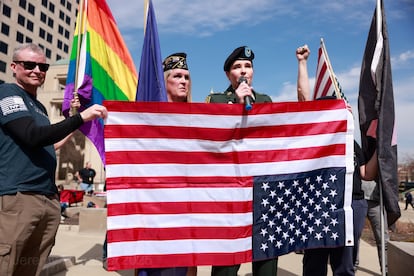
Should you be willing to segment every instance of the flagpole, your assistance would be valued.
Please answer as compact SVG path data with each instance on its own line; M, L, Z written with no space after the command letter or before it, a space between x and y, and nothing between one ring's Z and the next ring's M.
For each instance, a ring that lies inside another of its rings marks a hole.
M80 14L79 19L78 23L77 21L78 26L78 30L77 37L78 37L76 55L76 62L75 75L74 86L73 97L76 101L77 100L79 99L78 94L78 78L79 72L80 54L80 50L82 38L81 35L84 29L82 28L84 24L83 25L84 19L84 1L86 0L80 0L78 14ZM77 112L77 108L73 106L72 110L72 114L76 114Z
M144 0L144 21L143 28L144 34L145 36L146 28L147 20L149 5L149 0Z
M334 85L335 93L337 99L341 99L340 91L337 82L336 77L334 73L333 69L330 62L328 54L326 50L323 38L322 37L320 41L322 50L326 58L328 69L332 78L332 81Z
M381 211L380 220L381 242L381 272L382 276L385 276L386 274L385 241L385 221L384 216L386 215L384 211L383 193L383 189L381 179L380 177L378 181L379 181L380 203L380 213ZM377 0L376 3L376 24L377 42L381 35L382 29L382 13L381 0Z

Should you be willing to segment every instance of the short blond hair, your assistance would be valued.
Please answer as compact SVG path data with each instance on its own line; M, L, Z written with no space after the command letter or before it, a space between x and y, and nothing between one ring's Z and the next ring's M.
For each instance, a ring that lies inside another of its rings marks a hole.
M46 58L45 54L43 50L39 45L32 43L24 43L26 44L21 44L16 47L13 52L13 57L12 55L13 61L20 59L19 58L20 52L24 51L22 50L30 49L31 51L40 55L42 55Z

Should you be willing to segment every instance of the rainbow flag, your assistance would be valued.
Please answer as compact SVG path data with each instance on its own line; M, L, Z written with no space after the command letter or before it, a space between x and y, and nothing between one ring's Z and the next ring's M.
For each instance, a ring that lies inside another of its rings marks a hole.
M80 3L74 38L72 48L62 109L65 116L68 116L70 107L70 101L74 96L74 91L77 91L81 104L79 112L94 104L102 104L103 100L135 101L138 77L136 69L131 56L118 29L114 18L105 0L85 0ZM94 120L83 125L80 129L92 142L96 147L101 157L105 165L105 156L103 132L104 124L102 120Z

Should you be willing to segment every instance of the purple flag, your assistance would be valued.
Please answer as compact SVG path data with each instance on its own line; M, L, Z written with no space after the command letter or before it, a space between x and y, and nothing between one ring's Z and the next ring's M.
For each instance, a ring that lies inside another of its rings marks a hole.
M139 73L137 93L136 96L136 101L167 101L167 97L166 93L162 63L161 53L158 35L156 20L152 2L153 1L149 0L146 29L143 46Z

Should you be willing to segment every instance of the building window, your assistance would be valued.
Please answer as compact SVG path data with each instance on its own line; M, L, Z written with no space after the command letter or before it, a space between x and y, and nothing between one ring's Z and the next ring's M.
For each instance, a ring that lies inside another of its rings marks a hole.
M39 47L44 50L45 47L41 44L39 44Z
M4 61L0 61L0 71L5 73L6 71L6 63Z
M18 14L18 24L24 27L25 25L25 17L20 14Z
M71 11L72 6L71 3L70 4L68 1L66 6L68 11Z
M64 21L68 24L66 25L69 25L71 24L71 20L69 16L66 16L66 20Z
M55 5L53 3L49 3L49 12L50 10L53 14L55 10Z
M58 29L59 34L63 35L64 32L64 28L60 25L59 24Z
M1 29L1 33L5 34L7 37L9 34L9 32L10 28L7 24L3 23L2 22Z
M28 8L28 12L33 15L35 14L35 6L30 3L29 2Z
M53 19L49 17L48 20L48 26L52 28L53 30L54 20Z
M47 8L48 4L48 0L42 0L42 5Z
M0 52L6 54L8 53L8 45L5 43L1 41L0 42Z
M65 6L65 0L60 0L60 4L63 6Z
M16 41L22 43L23 43L24 39L24 36L21 32L17 31L16 36Z
M62 59L62 58L58 53L56 56L56 60L58 60Z
M33 22L29 20L27 20L27 29L33 32L34 26Z
M27 42L25 43L31 43L32 41L33 40L29 37L26 37L25 41Z
M51 57L51 50L50 49L46 49L45 52L46 57L50 59Z
M50 43L52 43L52 37L53 39L52 34L48 33L47 33L47 41Z
M43 28L39 28L39 36L44 39L45 39L46 33L44 29Z
M59 13L59 18L63 21L65 19L65 15L61 10Z
M67 30L65 30L65 38L69 39L69 31Z
M65 53L68 53L69 51L69 46L66 44L64 44L64 49L63 49Z
M11 8L5 4L3 4L3 15L4 15L10 18L11 14Z
M58 39L57 46L59 49L62 49L63 43L60 39Z
M41 12L41 14L40 18L42 22L46 24L47 17L45 13Z
M20 0L19 2L19 6L24 9L26 9L26 0Z

